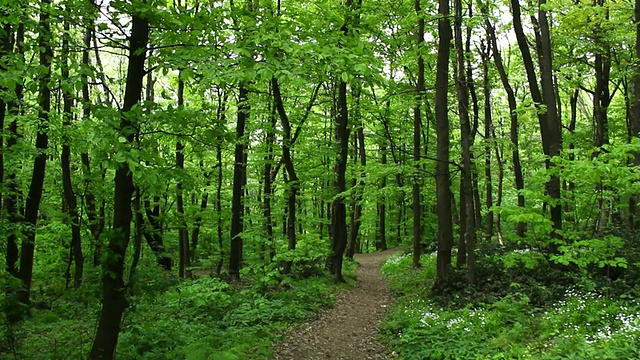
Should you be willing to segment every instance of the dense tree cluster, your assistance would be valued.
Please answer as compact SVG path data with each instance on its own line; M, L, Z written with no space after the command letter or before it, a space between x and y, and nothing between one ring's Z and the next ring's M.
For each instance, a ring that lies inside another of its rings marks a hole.
M284 275L295 271L297 265L325 267L342 282L343 259L356 253L412 243L414 267L420 267L420 252L437 250L437 292L447 290L453 265L464 270L469 287L480 282L475 258L482 243L534 250L555 267L568 271L594 264L622 267L626 248L637 248L640 150L640 2L601 0L520 2L392 0L374 1L191 0L155 1L42 0L37 2L4 1L0 6L0 218L4 317L14 324L24 319L42 287L82 288L87 268L101 268L101 311L90 357L111 360L115 352L121 323L142 256L153 256L160 267L189 279L195 269L207 268L230 281L238 281L246 269L275 265Z

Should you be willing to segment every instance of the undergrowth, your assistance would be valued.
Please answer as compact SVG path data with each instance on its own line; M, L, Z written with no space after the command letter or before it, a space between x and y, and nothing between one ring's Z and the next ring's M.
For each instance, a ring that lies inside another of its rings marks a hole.
M122 360L167 359L180 359L197 360L268 359L272 354L272 344L294 323L304 321L332 303L337 290L347 285L339 285L323 270L316 271L314 276L283 276L275 269L266 268L258 271L246 271L242 283L229 283L215 277L205 276L191 280L180 280L158 269L141 274L131 291L130 306L125 313L117 351L117 358ZM81 290L68 292L51 304L51 309L33 310L31 318L16 326L1 325L0 359L85 359L90 349L99 308L95 295L96 287L86 286ZM345 272L348 278L353 278L355 271L354 263L345 263Z
M434 297L429 293L435 278L435 255L429 254L422 256L422 269L411 269L411 254L395 256L383 265L382 272L398 299L398 305L387 317L381 326L383 333L400 359L411 360L450 359L640 359L640 303L631 295L635 290L618 291L616 296L611 296L612 291L592 278L555 273L539 263L529 268L522 266L522 260L533 255L526 251L509 253L508 258L521 266L517 268L478 269L490 273L485 275L488 282L471 290L460 284L465 278L456 272L453 276L454 289ZM483 259L486 264L499 261L495 259Z

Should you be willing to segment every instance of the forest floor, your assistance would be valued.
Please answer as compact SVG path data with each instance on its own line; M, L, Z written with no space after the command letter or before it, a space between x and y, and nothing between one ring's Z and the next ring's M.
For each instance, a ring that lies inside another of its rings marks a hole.
M353 288L338 294L335 304L332 308L326 310L316 319L292 330L285 340L276 345L275 360L383 360L391 357L382 343L378 340L378 327L385 314L386 310L393 307L394 300L380 272L382 263L400 250L396 248L385 251L368 254L356 254L355 259L359 264L357 275L358 280Z

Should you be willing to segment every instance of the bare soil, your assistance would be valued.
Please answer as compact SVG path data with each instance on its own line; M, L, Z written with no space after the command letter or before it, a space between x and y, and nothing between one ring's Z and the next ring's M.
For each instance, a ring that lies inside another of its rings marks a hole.
M275 360L379 360L391 358L384 346L377 338L379 324L383 318L387 309L393 306L393 298L389 291L385 282L380 273L381 264L387 259L399 251L399 249L392 249L387 251L368 254L356 254L355 259L360 265L357 271L357 281L354 288L344 291L337 295L334 307L326 310L315 320L300 327L293 329L286 339L277 345L275 352Z

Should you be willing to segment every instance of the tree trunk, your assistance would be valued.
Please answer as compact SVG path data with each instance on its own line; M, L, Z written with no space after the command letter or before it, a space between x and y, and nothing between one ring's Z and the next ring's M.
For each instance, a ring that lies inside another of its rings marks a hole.
M176 149L175 153L176 161L176 167L180 173L178 175L179 180L176 185L176 209L178 216L178 220L179 264L179 277L186 278L191 276L189 268L191 266L190 261L191 257L189 253L190 246L189 243L189 235L185 215L183 193L183 185L180 179L183 175L184 167L184 145L179 139L176 144ZM178 83L178 107L184 107L184 82L181 78Z
M347 163L349 131L348 122L347 99L347 85L345 81L340 81L338 87L338 110L336 115L335 140L337 144L337 156L334 171L336 175L336 179L334 183L334 194L343 194L346 190L346 169ZM339 195L333 200L332 207L332 220L331 224L332 230L332 240L331 269L333 274L338 281L344 282L342 271L343 256L346 248L347 242L346 208L344 195Z
M486 196L486 206L487 210L486 219L486 229L485 240L489 243L494 233L494 214L491 209L493 205L493 187L491 171L492 155L492 142L496 142L492 135L491 89L489 74L488 60L489 62L490 49L485 49L483 44L482 55L483 79L484 105L484 124L485 148L485 174Z
M347 83L341 79L338 83L338 89L335 122L335 136L334 141L336 145L336 151L337 155L334 170L336 177L334 184L334 194L337 195L332 202L331 241L331 252L329 261L331 265L332 274L340 282L345 282L342 271L343 258L347 244L347 240L346 207L343 193L346 191L346 174L348 151L348 143L350 130L348 124ZM341 29L344 38L351 36L349 27L356 16L355 12L360 9L362 0L357 0L356 4L351 0L346 0L344 4L346 8L347 14Z
M435 289L442 289L449 277L451 262L451 249L453 241L453 231L451 207L450 177L449 166L449 136L448 105L449 53L452 34L449 16L450 12L449 0L438 0L438 34L439 34L437 55L435 109L437 138L436 163L436 186L438 229L437 271Z
M84 257L82 251L81 230L80 226L81 220L78 210L76 195L73 189L71 175L71 151L69 134L63 134L63 144L61 158L63 193L65 201L66 209L70 218L71 234L70 252L72 256L75 267L73 279L74 287L77 288L81 285L83 275L84 261ZM63 126L70 130L73 116L72 110L73 102L73 95L70 91L70 87L62 87L63 95ZM64 25L65 33L63 36L62 54L62 65L61 74L63 79L69 79L69 34L70 28L69 24L66 20Z
M37 151L34 161L31 181L25 205L25 214L24 219L26 223L20 254L20 277L23 287L19 295L19 299L23 304L28 305L30 301L30 294L33 272L36 229L39 210L43 192L47 155L48 141L49 113L51 109L51 94L50 83L52 72L51 65L53 58L52 37L49 13L51 4L51 0L42 0L40 6L39 33L38 37L39 63L44 72L39 76L38 120L38 130L35 144Z
M139 187L135 186L133 203L134 219L133 218L134 226L134 231L133 240L134 238L132 261L129 273L129 286L131 286L135 283L137 268L141 257L142 247L142 240L144 229L144 218L141 205L141 196Z
M418 17L418 25L416 46L418 50L417 67L418 74L415 89L415 104L413 110L413 153L414 171L412 185L413 230L413 238L412 245L413 249L412 264L413 268L420 268L421 244L422 231L421 230L421 212L422 208L420 198L420 175L421 141L420 137L421 133L421 125L422 121L421 112L425 87L424 66L424 59L421 52L424 45L425 20L422 11L420 0L414 0L414 8Z
M17 239L17 233L20 228L20 223L22 219L19 208L20 189L16 180L16 172L13 170L8 172L3 180L6 190L4 201L2 205L7 217L7 222L13 225L13 231L9 231L7 235L7 239L6 262L7 272L16 278L20 277L18 266L19 254ZM7 112L14 117L8 127L5 153L11 155L19 137L17 118L21 111L21 105L23 98L23 82L16 83L15 96L15 100L8 102L6 106ZM24 55L24 24L19 24L16 31L15 50L15 54ZM18 311L9 314L8 318L10 322L14 322L22 318ZM8 289L7 298L14 298L13 289ZM6 31L10 31L7 24L5 27ZM10 155L7 159L11 159Z
M464 212L464 239L466 254L467 276L468 283L471 285L475 284L475 221L473 181L472 176L473 171L471 159L471 139L472 135L469 114L468 110L469 106L469 90L467 84L467 80L465 66L465 52L463 47L462 30L462 0L455 0L455 16L454 25L456 56L456 84L458 103L458 109L461 133L462 169L461 176L461 204L464 204L464 209L461 208L461 219L463 219L462 214L462 209ZM464 196L464 203L462 200Z
M634 54L633 60L634 60L633 74L631 82L631 93L632 99L631 114L629 122L629 132L631 137L640 137L640 27L636 26ZM629 228L633 230L638 230L638 220L640 216L637 204L638 200L638 196L632 196L629 201ZM640 23L640 0L635 0L634 5L634 24ZM634 153L634 164L640 167L640 150Z
M216 223L218 245L219 257L215 273L220 274L223 268L225 255L223 237L222 200L222 195L223 173L222 169L223 165L222 154L222 147L223 135L222 131L219 131L218 141L216 145L216 158L218 171L216 189L216 205L215 205L217 217L217 225ZM221 128L226 125L226 106L228 97L227 93L223 93L219 98L217 113L218 127Z
M499 75L507 96L510 115L510 140L512 144L512 159L515 181L515 185L517 192L518 206L523 209L525 205L525 198L523 193L524 187L524 179L520 159L518 135L518 123L517 104L514 91L509 81L506 70L504 66L501 54L498 50L494 27L488 19L485 23L494 59ZM526 223L522 222L518 222L516 230L516 235L523 238L526 228Z
M150 200L144 200L144 209L151 229L144 228L143 234L150 248L154 253L157 259L157 264L165 269L170 271L172 267L172 261L166 252L163 237L163 224L161 220L160 199L157 195L154 199L154 205L152 209Z
M91 161L87 152L83 152L80 157L82 163L84 191L83 195L86 212L88 226L91 236L91 241L95 249L93 261L94 266L100 265L101 243L100 237L104 228L105 223L104 218L100 216L96 203L96 198L93 187L94 182L92 178ZM82 80L82 115L83 121L89 121L91 114L91 101L89 87L89 78L86 72L81 72L80 76ZM90 50L94 29L94 24L93 20L89 20L84 36L84 47L82 53L82 65L88 68L90 67Z
M243 232L244 182L246 170L245 155L245 129L246 121L249 116L250 107L248 101L248 90L245 83L239 84L239 90L236 132L236 141L234 157L233 191L232 200L232 217L230 234L231 242L229 258L229 275L235 278L239 278L242 264L243 248L243 240L241 234Z
M288 212L287 217L286 231L288 242L288 250L291 251L295 250L296 244L296 228L297 202L296 198L299 190L299 179L295 170L291 154L291 146L293 141L292 136L291 125L287 114L285 110L278 80L274 77L271 82L274 99L274 105L281 120L283 131L283 138L282 157L288 176L286 184L287 190L287 208ZM290 273L294 261L286 261L283 271L286 274Z
M498 178L497 191L496 206L499 207L502 205L503 193L504 168L504 164L502 158L501 151L499 147L497 142L494 142L495 148L496 159L498 168ZM499 245L504 245L501 224L501 214L499 211L496 215L495 226ZM493 136L494 140L496 137L494 131Z
M560 155L562 144L561 124L558 115L556 100L556 89L553 79L552 56L550 33L549 25L545 8L546 4L546 0L539 0L539 11L538 11L540 35L541 40L540 59L541 84L544 103L546 107L546 126L541 126L541 135L543 139L543 144L547 143L547 149L546 154L549 158L546 164L549 171L556 166L551 158ZM546 184L546 190L551 199L550 213L553 226L551 237L557 241L562 239L560 232L562 229L562 205L560 179L558 175L553 170L550 178ZM549 248L553 253L557 253L559 244L553 241Z
M353 119L357 119L359 123L355 131L354 138L354 151L355 155L354 160L357 169L358 159L361 168L355 173L359 175L359 180L354 177L353 182L355 189L353 203L353 208L351 225L349 237L349 246L347 250L347 257L352 260L359 247L362 210L362 204L366 172L365 174L366 161L364 129L364 124L362 120L360 108L361 89L359 86L354 92L355 102Z
M190 257L190 263L193 263L196 259L196 252L199 242L199 238L203 219L203 215L207 209L208 204L209 194L206 189L208 189L211 184L211 180L212 172L204 170L204 162L201 160L199 165L204 174L206 180L205 187L205 191L201 199L199 210L198 214L194 220L193 227L191 234Z
M611 51L607 41L601 38L602 29L597 21L594 25L595 44L599 47L594 57L595 78L596 83L593 95L593 114L595 126L594 127L594 146L597 150L591 156L596 157L603 151L602 146L609 144L608 107L611 101L609 86L611 69ZM604 193L608 189L600 182L596 187L596 192L599 198L598 203L599 212L594 225L594 231L598 232L607 226L607 221L609 217L609 210L603 197ZM604 0L596 0L596 6L604 7ZM609 19L608 10L605 10L605 21Z
M129 241L131 222L133 217L131 203L134 190L133 176L126 161L119 164L115 173L113 231L109 239L106 260L103 264L102 291L102 307L99 318L98 326L90 354L91 360L114 359L123 313L128 306L126 296L126 288L123 279L126 254ZM139 14L133 14L129 50L129 56L125 92L120 125L117 130L130 144L134 143L136 124L136 119L130 117L130 112L133 107L140 102L145 71L144 67L149 36L149 22Z
M387 183L387 177L388 176L384 175L380 183L379 190L380 188L381 197L378 201L378 240L377 244L376 249L382 251L387 250L386 229L386 198L385 191ZM387 164L387 146L385 142L380 148L381 158L381 165L385 168Z
M271 174L273 169L275 136L276 126L277 126L275 112L276 110L274 105L270 113L270 122L266 131L266 135L265 144L267 149L267 153L264 158L263 183L263 200L265 223L265 228L267 236L268 258L271 263L275 256L275 242L273 226L274 226L272 212L273 182L274 180Z

